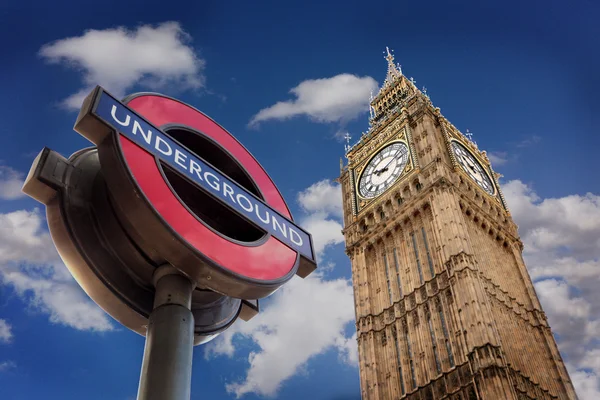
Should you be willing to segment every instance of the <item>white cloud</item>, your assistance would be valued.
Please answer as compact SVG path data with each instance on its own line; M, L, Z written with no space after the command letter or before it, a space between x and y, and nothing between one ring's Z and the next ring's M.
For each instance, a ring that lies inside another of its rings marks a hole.
M5 200L13 200L24 196L21 190L24 180L24 175L9 167L5 166L0 166L0 199Z
M353 293L351 283L346 279L324 280L320 273L314 273L305 279L295 278L290 281L269 299L268 306L249 322L238 322L206 348L207 357L218 355L233 355L235 351L234 339L238 334L250 338L259 347L258 351L251 352L248 356L249 367L244 378L237 382L227 384L227 391L239 397L250 392L266 396L274 396L283 382L303 369L311 358L333 348L338 349L341 359L353 365L357 364L356 336L346 337L344 331L348 324L354 321Z
M600 398L600 391L598 387L598 381L599 377L596 373L579 369L567 364L567 367L572 381L575 387L580 400L596 400Z
M324 251L327 246L342 242L341 225L341 192L338 184L323 180L312 185L298 194L298 202L307 215L301 221L301 225L312 234L320 265L318 270L306 279L294 278L262 304L265 308L250 322L236 322L233 327L207 346L205 356L226 355L233 356L236 350L235 339L241 336L251 339L260 349L248 355L249 367L243 379L227 384L227 390L238 397L251 393L274 397L283 382L304 370L310 359L331 349L337 350L341 362L357 366L358 354L356 335L346 336L345 329L355 320L352 284L347 279L325 280L325 273L333 267L333 263L322 261Z
M16 365L13 361L3 361L1 362L0 363L0 372L9 371L7 370L13 369L17 366Z
M314 184L298 194L297 198L299 203L304 210L309 213L321 212L325 212L339 218L343 216L341 188L339 184L333 183L329 180L325 179Z
M261 110L252 118L249 125L254 126L263 121L274 119L282 120L301 115L306 115L316 122L344 122L357 117L360 113L368 111L369 97L371 92L377 89L377 82L369 76L361 77L350 74L342 74L329 78L306 80L289 91L297 98L291 100L278 102L271 106Z
M515 146L519 148L524 148L532 146L537 144L543 139L539 136L534 134L527 137L519 142L515 143Z
M89 30L80 36L66 38L44 45L38 53L50 63L62 63L83 73L84 88L65 99L62 105L72 109L79 109L83 99L95 85L100 85L120 98L137 83L155 89L177 87L183 89L197 89L202 87L204 83L203 71L205 62L197 56L194 50L189 44L190 38L177 22L166 22L156 26L144 25L132 30L121 27L102 30Z
M499 166L506 164L508 161L507 153L505 152L490 152L486 154L488 158L492 164L492 165L496 167Z
M48 232L43 229L44 220L37 209L32 211L22 210L0 215L0 281L4 284L9 285L36 310L49 314L51 322L66 325L81 330L104 331L112 330L113 327L108 316L84 294L61 261L54 247Z
M600 323L600 228L600 196L590 194L541 199L528 185L516 180L507 183L503 188L511 212L519 228L519 232L525 245L524 255L537 292L545 310L563 356L580 399L593 400L600 398Z
M589 193L583 196L575 195L566 196L561 198L552 198L541 200L533 190L519 180L510 182L503 188L510 203L510 209L520 227L520 232L529 247L527 251L534 252L550 251L561 248L571 252L579 259L583 257L590 259L600 256L600 197Z
M324 213L314 213L302 219L300 224L305 229L312 234L314 247L319 261L321 261L325 250L328 246L336 245L344 242L344 238L342 232L342 225L336 220L330 218Z
M0 319L0 343L10 343L13 337L11 325L5 320L4 319Z
M340 221L343 213L342 206L341 189L340 185L329 180L322 180L312 185L298 194L297 198L298 202L307 215L300 219L300 225L312 234L315 250L319 259L321 259L326 248L344 242L344 238L341 232L343 228Z
M357 341L357 333L356 332L350 337L340 337L342 336L336 338L336 346L340 353L341 358L343 362L349 365L358 366L359 361Z

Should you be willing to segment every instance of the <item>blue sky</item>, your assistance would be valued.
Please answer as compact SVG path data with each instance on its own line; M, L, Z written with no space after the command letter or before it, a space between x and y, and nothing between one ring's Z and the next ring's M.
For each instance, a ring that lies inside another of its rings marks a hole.
M502 186L526 247L525 258L581 399L600 399L600 294L600 181L597 177L599 138L599 6L591 1L560 2L552 1L505 2L483 5L478 2L342 2L197 2L107 1L83 7L80 2L28 2L7 0L0 5L0 50L4 56L0 69L0 105L2 112L0 159L0 385L3 399L135 399L144 339L122 327L96 307L74 283L51 246L42 206L18 192L35 154L45 145L66 156L90 144L72 130L79 94L98 83L118 95L151 90L171 95L199 108L234 134L257 157L281 190L297 220L313 233L321 256L319 273L304 281L297 279L264 302L264 312L249 324L240 323L209 345L195 348L192 398L359 399L349 262L343 251L338 177L345 131L356 139L366 129L369 92L383 82L387 66L382 54L389 45L406 74L425 87L433 102L461 131L471 130L480 148L487 150L496 170L503 174Z

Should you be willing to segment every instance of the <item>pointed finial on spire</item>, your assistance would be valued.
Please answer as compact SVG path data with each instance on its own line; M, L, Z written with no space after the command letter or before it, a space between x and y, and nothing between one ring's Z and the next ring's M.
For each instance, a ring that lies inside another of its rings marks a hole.
M344 137L345 141L346 139L347 144L349 144L349 142L351 138L351 137L348 132L347 132Z
M396 65L394 62L393 50L391 50L386 46L385 58L388 62L388 66L387 75L383 85L384 87L389 85L401 76L402 72L399 64Z
M466 129L465 136L467 136L467 137L472 143L476 145L476 143L473 139L472 136L473 138L473 133L468 130L470 129Z
M424 85L422 89L423 94L427 95L427 89Z
M416 79L415 81L413 77L410 77L410 81L416 88Z
M387 54L386 59L391 62L394 60L394 57L392 53L390 52L389 47L386 46L386 50Z
M350 141L351 137L347 131L344 137L344 138L346 142L345 147L345 151L347 154L351 147L350 145Z

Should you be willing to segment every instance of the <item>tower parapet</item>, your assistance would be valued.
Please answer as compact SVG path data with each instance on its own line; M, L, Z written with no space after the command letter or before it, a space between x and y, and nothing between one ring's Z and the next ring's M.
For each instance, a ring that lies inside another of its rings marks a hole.
M379 92L371 96L369 128L352 147L346 142L348 165L340 164L346 251L351 260L356 312L362 399L415 399L419 398L518 399L531 398L567 400L577 398L522 258L522 245L500 189L498 179L485 152L479 149L469 131L463 134L432 103L425 89L419 91L414 80L405 76L390 50L386 48L387 74Z

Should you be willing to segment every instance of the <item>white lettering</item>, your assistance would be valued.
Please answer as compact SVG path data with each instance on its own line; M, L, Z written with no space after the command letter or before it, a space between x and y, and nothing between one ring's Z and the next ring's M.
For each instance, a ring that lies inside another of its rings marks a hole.
M204 180L203 179L201 175L201 168L200 166L195 160L191 159L190 162L190 171L192 174L195 173L197 173L196 174L200 180Z
M175 149L175 162L180 166L185 169L187 169L186 165L183 164L183 161L184 163L188 155L186 155L178 150L179 149Z
M204 174L204 178L206 181L214 190L219 191L220 188L219 181L218 177L213 174L209 172L205 172ZM208 178L209 176L212 177L212 183Z
M121 125L122 126L128 126L130 122L130 115L126 115L126 119L124 123L117 119L116 115L116 109L117 109L116 105L113 105L111 111L111 115L115 121Z
M223 192L224 196L230 195L229 196L234 203L235 203L235 199L233 197L234 192L233 189L228 183L224 182L223 183Z
M290 238L293 243L299 246L301 246L303 245L303 241L301 236L299 235L300 234L290 227L289 230L290 234Z
M166 156L170 156L173 152L173 151L169 144L163 139L159 136L154 136L156 137L155 146L154 146L156 150L157 150ZM166 150L161 149L160 144L162 144L166 146Z
M263 219L260 215L259 213L259 209L258 204L255 210L257 216L263 223L268 224L269 222L269 214L268 210L265 210L266 217L265 218L267 219Z
M253 208L253 205L247 197L246 198L242 193L236 195L237 202L244 210L248 212L252 212ZM243 199L247 202L247 204L248 208L245 207L240 200Z
M281 222L283 223L280 224L275 217L274 215L272 219L273 223L273 228L276 233L278 227L283 234L285 238L286 237L287 239L287 231L285 223Z
M152 132L150 129L146 134L143 130L140 124L137 120L134 120L133 126L133 130L132 131L134 135L136 135L138 130L141 133L145 140L147 144L151 143Z

